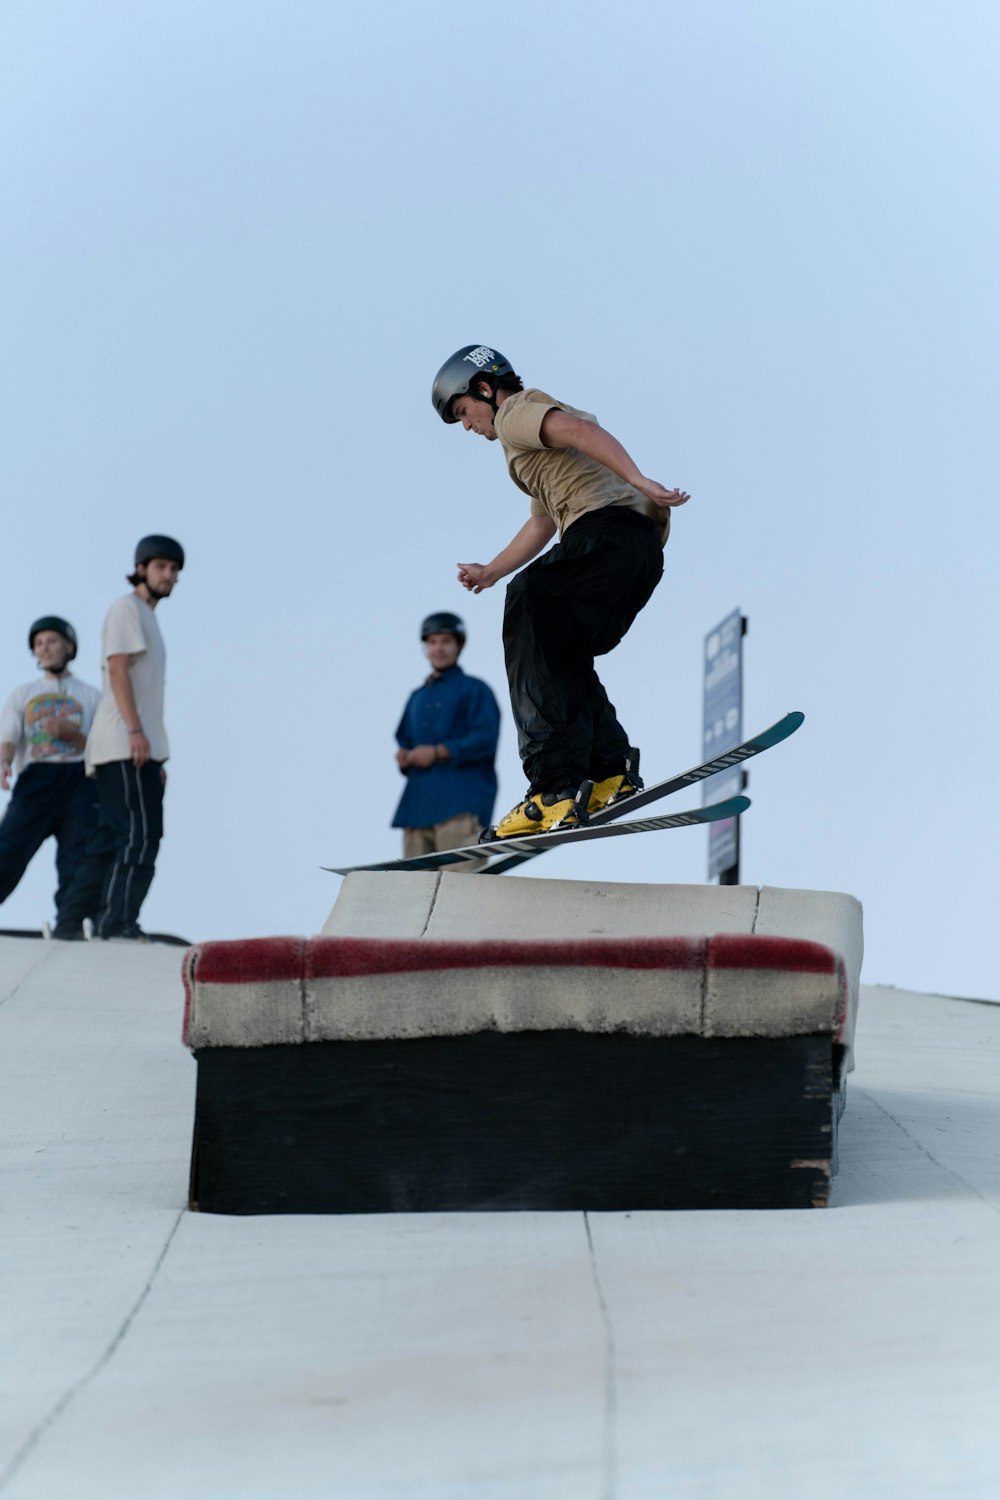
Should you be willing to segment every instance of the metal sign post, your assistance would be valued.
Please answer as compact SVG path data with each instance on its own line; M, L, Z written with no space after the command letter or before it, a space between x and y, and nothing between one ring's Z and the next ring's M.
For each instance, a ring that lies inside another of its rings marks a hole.
M703 749L705 758L716 756L739 744L743 737L742 682L742 642L749 623L737 608L706 636L704 648ZM717 876L721 885L739 884L740 841L739 818L733 818L710 825L708 875L710 882ZM702 782L702 805L741 793L748 781L747 773L738 766Z

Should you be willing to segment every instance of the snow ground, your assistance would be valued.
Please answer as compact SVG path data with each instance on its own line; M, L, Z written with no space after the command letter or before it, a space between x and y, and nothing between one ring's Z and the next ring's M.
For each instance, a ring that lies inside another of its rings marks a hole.
M0 1224L0 1497L4 1500L725 1500L921 1499L928 1496L997 1497L1000 1485L1000 1008L870 986L862 990L857 1072L851 1077L832 1207L826 1211L606 1215L544 1214L228 1219L185 1212L195 1066L180 1044L180 949L0 939L0 1091L3 1200Z

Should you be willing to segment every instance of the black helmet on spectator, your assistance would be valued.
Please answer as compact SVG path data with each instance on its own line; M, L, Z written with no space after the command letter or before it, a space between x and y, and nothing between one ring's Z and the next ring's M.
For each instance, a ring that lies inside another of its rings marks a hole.
M136 545L134 561L135 566L146 564L155 558L176 562L179 568L183 568L185 559L183 547L174 539L166 535L152 534L142 538Z
M483 345L468 345L458 350L444 363L434 379L432 391L432 404L445 423L453 424L458 420L451 412L452 401L458 396L468 394L472 383L479 376L495 379L502 376L514 374L512 365L499 351Z
M78 639L73 626L64 618L53 615L37 618L30 628L28 637L29 649L33 651L35 637L43 631L49 630L60 634L66 642L68 649L67 661L71 661L76 657L78 648Z
M443 611L428 615L422 622L420 634L421 641L426 641L429 636L436 633L452 633L461 645L465 645L466 637L464 621L454 613Z

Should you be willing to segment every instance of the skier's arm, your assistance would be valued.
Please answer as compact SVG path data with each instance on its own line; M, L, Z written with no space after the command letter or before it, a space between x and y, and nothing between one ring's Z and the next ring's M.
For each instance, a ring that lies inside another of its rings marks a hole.
M129 656L125 654L114 654L107 657L108 676L115 702L128 730L130 758L137 768L151 759L151 748L143 730L136 705L128 667Z
M23 733L23 704L16 688L8 697L0 710L0 790L10 791L10 777L18 743Z
M10 791L10 777L16 746L15 742L8 740L3 740L0 744L0 790Z
M556 532L556 524L548 516L531 516L506 547L488 564L471 563L458 565L458 580L467 589L477 594L528 563L547 545Z
M86 746L86 736L69 716L58 715L46 718L40 722L40 726L51 738L71 745L74 749L81 750Z
M633 460L617 439L598 424L574 416L558 408L549 408L542 420L540 432L544 445L553 448L573 448L602 464L656 504L673 507L684 503L691 497L678 488L670 489L642 474Z

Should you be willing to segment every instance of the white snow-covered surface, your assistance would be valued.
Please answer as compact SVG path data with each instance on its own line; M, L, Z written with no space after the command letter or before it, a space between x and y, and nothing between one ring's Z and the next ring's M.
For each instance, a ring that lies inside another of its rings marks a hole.
M0 1092L3 1201L0 1225L0 1497L4 1500L725 1500L815 1500L830 1497L998 1496L1000 1483L1000 1015L994 1006L865 987L832 1208L805 1212L471 1215L225 1219L184 1210L196 1064L181 1046L180 949L0 939Z

